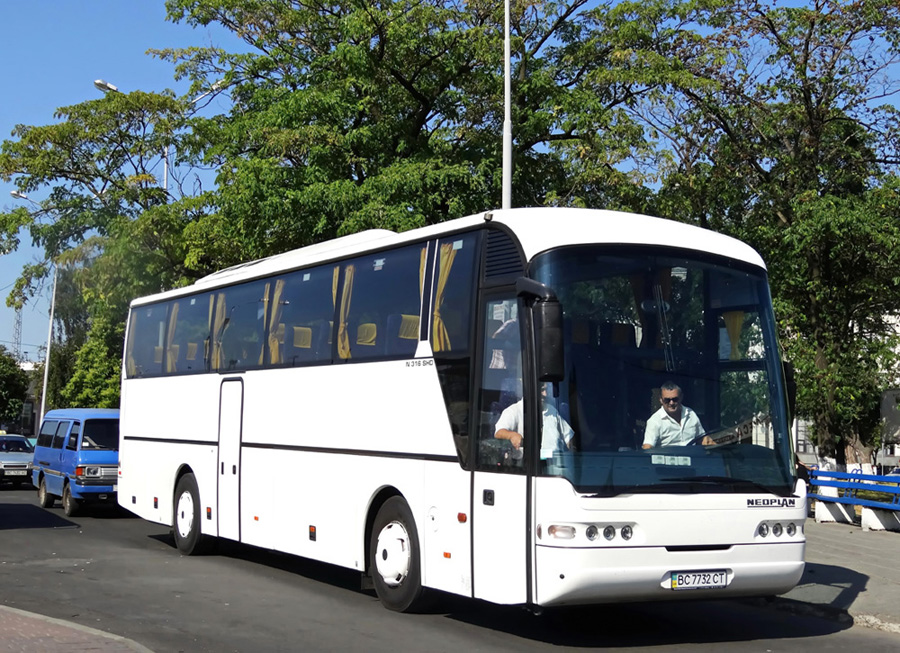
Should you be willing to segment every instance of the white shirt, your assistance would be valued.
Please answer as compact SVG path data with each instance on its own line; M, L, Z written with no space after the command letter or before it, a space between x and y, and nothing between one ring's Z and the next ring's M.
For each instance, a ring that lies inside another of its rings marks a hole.
M647 422L643 444L652 447L689 445L697 442L705 433L701 423L696 413L682 404L680 423L670 416L662 407L651 416Z
M545 402L543 410L541 453L542 460L551 458L554 453L568 451L568 446L574 436L574 432L569 424L562 418L551 404ZM495 433L501 429L513 431L524 435L522 431L524 423L524 399L519 401L507 407L501 414L495 427Z

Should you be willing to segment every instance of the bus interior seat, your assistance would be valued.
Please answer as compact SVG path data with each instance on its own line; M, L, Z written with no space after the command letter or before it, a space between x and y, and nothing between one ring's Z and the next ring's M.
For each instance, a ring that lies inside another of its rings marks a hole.
M408 314L390 314L387 319L386 355L414 355L419 337L419 316Z
M159 346L155 346L154 351L153 362L157 364L161 364L163 359L163 347Z
M377 324L370 322L362 323L357 327L357 333L356 344L361 346L372 347L376 346L377 342Z
M285 362L295 365L300 362L310 361L315 359L315 352L312 347L313 339L313 327L293 326L291 330L291 337L285 344Z

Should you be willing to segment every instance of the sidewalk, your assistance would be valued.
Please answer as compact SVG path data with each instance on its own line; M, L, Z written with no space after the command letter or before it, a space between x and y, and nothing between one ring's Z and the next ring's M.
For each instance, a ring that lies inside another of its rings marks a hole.
M900 533L862 530L860 526L828 523L818 524L810 517L805 524L807 539L806 568L799 585L790 592L774 600L773 607L799 613L827 617L900 634ZM112 653L152 653L149 649L131 640L70 622L43 616L0 605L0 652L38 653L65 648L69 651L92 651Z
M834 523L816 523L813 518L808 518L805 525L807 540L805 571L798 586L788 593L776 599L776 607L809 614L818 614L900 634L900 533L883 531L864 531L860 526Z
M152 653L149 649L131 640L70 622L39 615L0 605L0 652L13 651L23 653L39 653L56 650L76 651L88 651L106 653Z

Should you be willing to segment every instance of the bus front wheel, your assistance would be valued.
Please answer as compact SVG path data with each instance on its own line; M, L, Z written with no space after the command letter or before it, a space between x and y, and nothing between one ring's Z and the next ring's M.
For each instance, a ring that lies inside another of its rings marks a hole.
M179 551L186 555L197 555L206 551L209 539L201 533L201 505L199 499L199 491L194 475L189 473L181 477L177 483L174 498L174 510L173 529L175 542Z
M413 516L406 502L400 497L395 496L388 499L379 510L375 519L371 535L369 568L377 596L386 608L399 612L412 612L424 606L421 578L420 549Z

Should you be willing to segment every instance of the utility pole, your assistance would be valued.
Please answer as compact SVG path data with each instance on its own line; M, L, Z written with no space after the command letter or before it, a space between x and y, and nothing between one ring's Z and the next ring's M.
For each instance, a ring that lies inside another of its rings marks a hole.
M13 341L13 351L16 361L22 363L22 310L20 306L16 311L15 318Z

